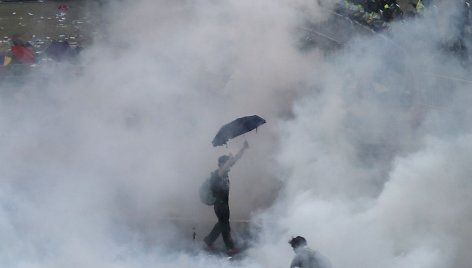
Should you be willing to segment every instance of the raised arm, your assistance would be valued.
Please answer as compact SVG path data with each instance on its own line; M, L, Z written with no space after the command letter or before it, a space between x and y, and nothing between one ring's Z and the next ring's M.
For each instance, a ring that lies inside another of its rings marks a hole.
M230 157L223 166L218 169L218 175L221 176L228 172L231 167L240 159L246 149L249 148L248 142L246 141L245 141L242 148L239 151L236 155Z

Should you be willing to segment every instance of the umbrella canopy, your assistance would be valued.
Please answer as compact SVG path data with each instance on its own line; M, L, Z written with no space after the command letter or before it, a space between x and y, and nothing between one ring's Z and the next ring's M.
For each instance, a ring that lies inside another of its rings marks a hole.
M219 146L227 143L228 140L248 132L267 122L264 119L256 115L249 116L243 117L236 119L229 123L221 127L214 138L212 142L213 146Z
M23 64L31 64L35 61L33 53L26 47L22 45L14 45L11 47L11 51L13 55L17 61Z

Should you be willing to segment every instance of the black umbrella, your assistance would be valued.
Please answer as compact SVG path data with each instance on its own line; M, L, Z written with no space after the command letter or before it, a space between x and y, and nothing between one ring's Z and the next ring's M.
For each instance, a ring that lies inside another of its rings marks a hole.
M220 129L214 138L212 142L213 146L219 146L227 143L228 140L248 132L267 122L264 119L256 115L251 115L253 116L248 116L239 118L221 127Z

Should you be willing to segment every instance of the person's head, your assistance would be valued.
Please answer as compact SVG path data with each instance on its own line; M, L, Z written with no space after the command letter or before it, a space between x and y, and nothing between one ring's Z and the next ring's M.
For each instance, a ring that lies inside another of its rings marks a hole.
M18 34L14 34L11 36L11 40L14 46L15 45L23 45L24 43L21 39L20 35Z
M301 247L307 245L307 242L305 238L300 236L296 236L298 237L292 238L289 242L289 243L294 250L299 247Z
M218 160L218 166L220 167L222 166L229 160L230 156L226 155L223 155L219 157Z

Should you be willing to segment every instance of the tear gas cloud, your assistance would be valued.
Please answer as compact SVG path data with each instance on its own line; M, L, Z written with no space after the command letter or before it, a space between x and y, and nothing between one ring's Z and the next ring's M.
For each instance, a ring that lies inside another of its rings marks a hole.
M286 241L292 235L304 235L311 246L329 257L334 267L464 267L472 261L467 253L472 247L469 226L472 218L469 181L472 138L470 134L470 83L464 79L470 72L460 57L445 49L442 41L457 38L457 3L438 3L441 12L430 11L422 18L392 25L389 34L363 36L351 40L341 49L327 55L316 49L305 51L298 49L296 30L307 17L316 22L327 19L331 1L158 1L142 0L107 4L103 20L93 44L81 54L79 67L65 63L38 70L21 83L3 83L0 104L1 161L0 220L1 247L0 264L10 267L188 267L223 267L231 265L215 258L183 251L191 241L174 220L210 225L215 221L212 209L199 203L197 193L201 182L215 168L218 155L238 151L244 137L231 141L228 147L212 148L210 142L221 125L237 117L257 114L269 121L256 133L245 134L251 147L231 172L231 219L250 219L257 233L244 261L232 265L247 267L287 267L293 255Z

